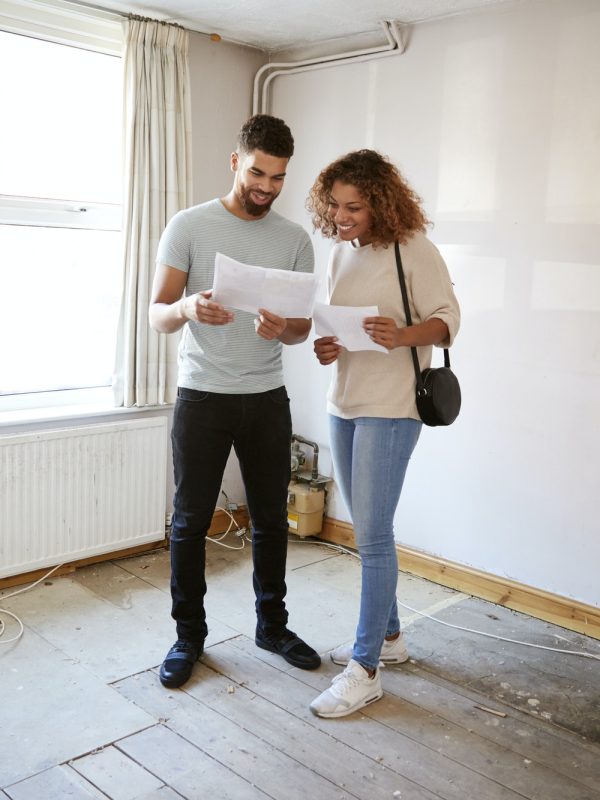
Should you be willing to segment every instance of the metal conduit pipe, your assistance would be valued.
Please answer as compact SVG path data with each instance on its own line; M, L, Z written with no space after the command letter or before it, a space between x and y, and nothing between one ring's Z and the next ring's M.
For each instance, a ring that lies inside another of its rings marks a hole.
M313 457L311 478L318 479L318 461L319 447L317 443L309 440L301 436L293 433L291 439L307 445L312 447L314 453Z
M378 47L352 51L328 56L324 56L292 62L271 62L264 65L258 70L254 78L253 95L253 114L265 113L266 101L266 87L271 79L271 75L266 79L261 92L260 87L260 81L264 72L278 68L283 68L274 73L273 77L298 68L311 65L318 66L325 65L329 62L336 63L362 56L376 55L380 53L393 52L399 50L403 52L404 48L400 41L395 26L395 21L382 21L380 24L386 36L387 44Z

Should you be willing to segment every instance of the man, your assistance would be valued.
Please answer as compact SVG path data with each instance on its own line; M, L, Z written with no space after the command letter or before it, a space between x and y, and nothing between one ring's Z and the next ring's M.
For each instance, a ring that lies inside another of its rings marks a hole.
M255 641L259 647L279 654L296 668L315 669L320 665L319 655L287 627L285 568L287 549L287 489L290 476L291 422L288 397L283 382L281 358L282 344L291 345L305 341L312 323L306 319L286 319L260 308L258 316L242 311L232 312L210 298L216 251L249 265L311 272L315 266L312 245L305 229L270 210L282 188L294 146L291 132L281 119L259 114L243 124L230 164L235 178L229 195L175 214L159 242L149 321L155 330L168 333L185 328L180 345L178 391L172 431L175 487L171 542L171 578L172 612L178 634L160 669L160 680L166 687L179 687L189 679L195 662L202 653L207 631L205 609L205 540L220 491L224 469L232 446L238 456L252 524L253 582L256 598L257 627Z

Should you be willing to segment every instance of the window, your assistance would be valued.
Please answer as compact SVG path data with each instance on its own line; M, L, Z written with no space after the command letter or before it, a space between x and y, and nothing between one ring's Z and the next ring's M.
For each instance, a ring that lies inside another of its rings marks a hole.
M121 232L122 158L121 131L121 59L114 55L0 30L0 106L3 118L0 135L0 399L4 407L18 407L26 394L111 386L121 290Z

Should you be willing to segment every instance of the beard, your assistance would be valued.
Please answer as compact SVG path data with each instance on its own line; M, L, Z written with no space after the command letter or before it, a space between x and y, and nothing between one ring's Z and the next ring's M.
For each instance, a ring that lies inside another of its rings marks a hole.
M277 198L278 194L271 194L270 201L264 204L258 204L253 201L251 197L251 192L255 190L242 187L238 195L239 202L246 212L252 216L261 216L271 209L270 208L275 199Z

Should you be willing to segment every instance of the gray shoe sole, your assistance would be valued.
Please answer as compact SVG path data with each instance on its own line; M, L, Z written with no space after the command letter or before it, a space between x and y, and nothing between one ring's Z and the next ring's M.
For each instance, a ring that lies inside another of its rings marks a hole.
M408 661L409 657L408 652L405 657L401 658L392 658L380 657L380 662L385 665L396 665L404 663ZM332 652L330 656L331 661L336 664L342 666L347 666L349 660L335 659Z
M330 712L323 712L319 711L311 705L309 707L310 711L316 716L323 718L337 718L349 715L375 702L383 697L383 691L381 691L368 698L363 700L351 707L340 711Z

